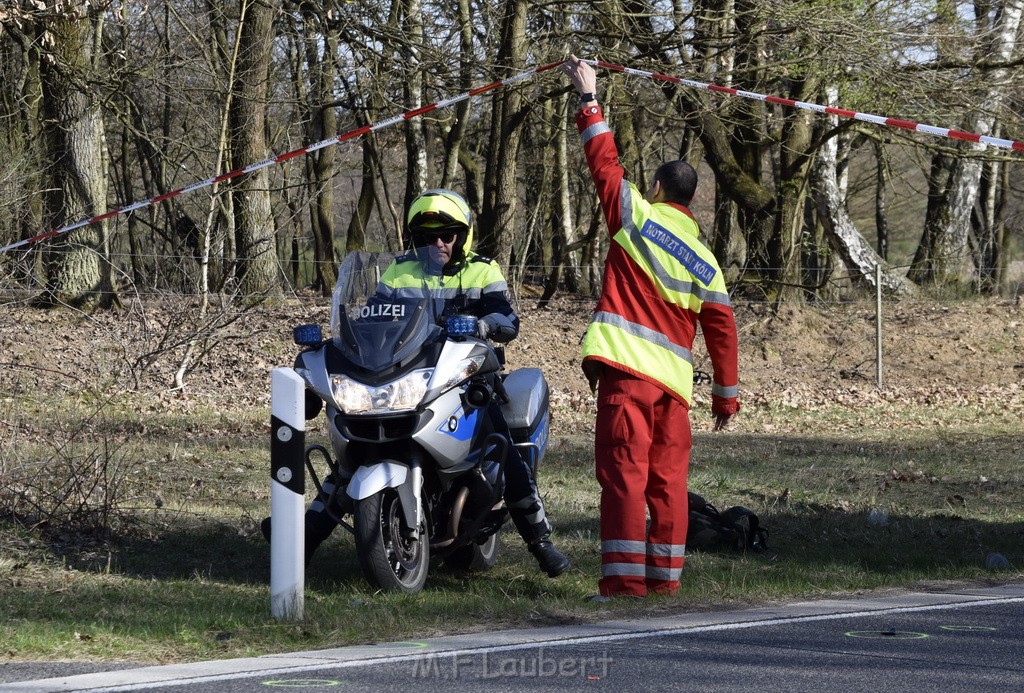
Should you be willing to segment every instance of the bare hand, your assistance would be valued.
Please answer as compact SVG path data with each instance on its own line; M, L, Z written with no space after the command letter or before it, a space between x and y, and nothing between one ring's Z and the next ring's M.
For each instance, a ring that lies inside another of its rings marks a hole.
M583 62L572 54L560 67L561 71L567 75L579 93L596 93L597 87L597 81L595 69L590 64Z

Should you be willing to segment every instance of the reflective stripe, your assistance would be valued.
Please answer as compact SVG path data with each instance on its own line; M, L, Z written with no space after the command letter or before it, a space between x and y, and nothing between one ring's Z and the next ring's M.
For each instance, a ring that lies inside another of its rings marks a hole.
M510 510L535 511L530 513L523 513L522 517L531 524L538 524L547 520L544 511L544 506L541 505L536 494L531 493L522 499L511 503L506 500L505 504Z
M640 374L646 374L654 382L687 403L691 400L693 384L693 366L688 360L661 346L613 325L593 320L585 336L583 347L583 357L597 356L608 359L613 365L622 364ZM686 349L675 344L674 349Z
M535 495L531 494L520 500L513 502L506 502L506 505L511 509L521 510L526 511L535 508L533 512L528 514L524 513L523 517L532 525L538 524L546 520L546 516L543 507L539 504Z
M654 544L648 543L646 549L647 554L651 556L670 557L685 557L685 544L676 545L662 544Z
M447 300L456 298L462 294L470 300L479 300L482 294L482 289L473 287L465 288L454 287L450 288L397 287L388 292L382 290L377 293L387 298L414 299L434 298Z
M668 254L670 258L687 270L691 275L699 280L705 286L710 286L720 271L715 264L707 261L702 257L700 252L694 249L691 244L695 243L699 246L695 235L688 241L676 234L673 230L652 218L648 218L639 229L641 237L657 248ZM668 221L670 217L659 221ZM685 236L687 230L683 228Z
M481 293L500 292L504 292L508 291L508 286L506 280L501 280L499 281L492 281L481 289Z
M637 337L669 351L692 365L692 354L690 350L673 343L663 334L638 324L631 322L620 316L606 311L602 311L594 314L592 322L606 324L619 328L632 336Z
M707 291L701 299L705 302L727 306L731 306L731 299L727 293L714 291Z
M633 232L637 230L633 220L633 207L632 196L634 188L624 177L620 185L620 213L621 217L620 222L621 228L625 230L632 236Z
M545 521L546 517L544 510L542 508L537 511L533 513L525 515L527 522L531 525L535 525L541 523Z
M646 554L646 543L642 541L620 540L606 540L601 542L601 549L602 553L633 553L642 555Z
M713 382L712 389L712 394L725 398L733 398L738 397L738 385L730 386L723 386Z
M634 576L643 577L647 575L647 567L641 563L637 564L629 563L610 563L602 565L602 576Z
M681 576L682 568L665 568L650 566L646 567L645 577L649 579L678 582Z
M591 139L596 136L607 132L611 132L610 126L603 120L584 129L580 134L581 140L584 145Z

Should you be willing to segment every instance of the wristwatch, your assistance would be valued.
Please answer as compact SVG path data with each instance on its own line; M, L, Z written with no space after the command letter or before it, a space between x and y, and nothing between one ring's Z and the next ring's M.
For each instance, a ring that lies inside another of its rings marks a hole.
M585 104L589 102L596 101L596 94L592 92L586 92L580 94L580 103Z

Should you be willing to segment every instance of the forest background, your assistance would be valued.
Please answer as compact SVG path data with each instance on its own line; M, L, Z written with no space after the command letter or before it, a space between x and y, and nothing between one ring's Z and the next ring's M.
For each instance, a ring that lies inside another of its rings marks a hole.
M1008 139L1020 136L1020 2L886 1L749 2L745 0L474 3L245 0L168 3L22 0L0 7L0 242L13 243L373 124L576 53L612 63L759 93ZM262 296L308 288L329 293L339 257L350 249L399 249L403 244L403 207L412 196L432 186L464 191L478 217L478 249L507 267L513 281L541 284L545 293L596 294L606 240L571 121L577 99L553 71L271 166L120 215L0 255L5 288L42 305L105 306L163 294ZM1020 189L1012 168L1020 153L619 74L602 75L600 100L617 135L627 173L643 190L658 162L681 157L701 167L706 182L695 206L708 239L738 295L783 302L829 296L878 277L886 291L904 296L935 286L961 294L1013 291L1020 252Z

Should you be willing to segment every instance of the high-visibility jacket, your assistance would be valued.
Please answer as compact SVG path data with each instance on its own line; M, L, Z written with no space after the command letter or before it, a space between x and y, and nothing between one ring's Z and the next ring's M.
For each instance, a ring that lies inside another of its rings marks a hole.
M654 383L689 407L692 398L693 364L692 347L699 323L713 364L712 412L734 414L738 409L738 353L735 321L725 281L716 258L698 239L699 227L687 207L673 203L650 203L624 176L612 133L597 105L583 109L575 116L612 242L606 260L602 294L583 342L583 367L593 383L599 370L595 365L606 364Z
M506 342L518 336L519 320L509 300L508 286L499 266L491 259L468 250L465 259L445 267L443 272L429 272L427 264L413 251L397 258L381 277L377 292L382 298L422 298L425 289L431 297L445 299L448 312L472 314L488 323L488 336L496 342Z

